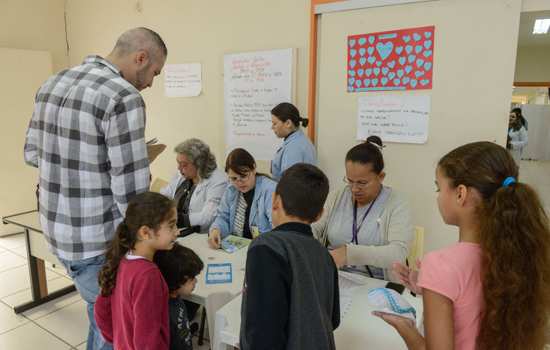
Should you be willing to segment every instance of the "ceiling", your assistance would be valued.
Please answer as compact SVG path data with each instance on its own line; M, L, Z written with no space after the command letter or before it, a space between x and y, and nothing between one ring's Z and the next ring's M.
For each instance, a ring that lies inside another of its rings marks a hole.
M533 30L534 23L536 19L550 18L550 11L538 11L536 12L522 12L520 19L519 35L518 44L519 47L541 47L546 46L550 47L550 31L546 34L542 34L536 35L532 34Z

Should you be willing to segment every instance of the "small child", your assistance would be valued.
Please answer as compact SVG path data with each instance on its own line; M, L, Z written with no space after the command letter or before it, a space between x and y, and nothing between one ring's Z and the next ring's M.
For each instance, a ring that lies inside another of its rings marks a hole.
M190 249L176 243L172 249L168 251L158 251L154 257L154 261L159 268L168 286L170 298L169 303L170 337L170 350L192 350L192 333L190 328L187 309L184 301L182 298L190 295L194 289L197 281L196 276L200 273L204 266L200 258Z
M339 325L340 319L338 277L337 268L330 254L314 237L310 224L320 218L329 189L328 179L321 170L310 164L298 163L284 171L272 200L272 217L275 228L270 232L260 235L250 244L247 256L241 315L240 350L280 349L293 350L335 350L333 331Z
M96 301L94 311L95 320L105 340L113 344L115 349L146 350L167 350L169 343L168 314L168 288L158 268L153 262L155 251L172 249L177 236L177 221L176 210L172 201L159 193L147 192L135 196L129 203L124 221L118 226L114 240L110 244L106 253L106 261L99 274L99 284L101 292Z
M411 322L401 317L377 313L387 322L394 326L404 339L409 349L455 349L459 350L542 349L545 343L545 329L548 324L550 312L550 231L548 218L535 191L528 185L519 181L518 166L505 148L490 142L475 142L457 148L447 154L439 161L436 171L437 200L440 213L445 223L459 227L459 242L428 254L422 259L419 275L400 264L396 264L395 270L404 284L423 296L425 336L421 335Z

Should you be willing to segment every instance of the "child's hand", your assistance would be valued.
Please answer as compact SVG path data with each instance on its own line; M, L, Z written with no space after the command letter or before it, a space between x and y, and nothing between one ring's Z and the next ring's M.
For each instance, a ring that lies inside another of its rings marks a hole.
M209 234L208 241L210 248L215 249L219 249L221 246L221 234L219 230L219 229L214 228Z
M389 324L398 330L401 330L407 328L416 328L415 324L412 320L408 318L390 314L382 312L377 311L373 311L372 314L382 319Z
M398 262L392 263L392 270L394 274L398 277L399 281L403 284L412 292L418 295L422 294L422 288L417 286L418 278L418 271L421 265L420 260L416 261L417 270L414 270Z
M347 249L346 245L344 245L340 247L329 251L337 267L340 268L343 266L347 265Z

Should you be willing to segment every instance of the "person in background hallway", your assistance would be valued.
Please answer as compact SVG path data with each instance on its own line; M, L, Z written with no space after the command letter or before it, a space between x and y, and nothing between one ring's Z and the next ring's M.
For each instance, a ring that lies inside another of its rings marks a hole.
M516 112L512 111L509 116L509 120L508 137L507 147L512 155L517 164L519 165L522 157L523 149L527 146L528 142L528 136L526 128L522 124L521 120Z

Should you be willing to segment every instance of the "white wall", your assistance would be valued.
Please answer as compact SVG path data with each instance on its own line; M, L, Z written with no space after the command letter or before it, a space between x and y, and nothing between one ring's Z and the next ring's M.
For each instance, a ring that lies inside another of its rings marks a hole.
M423 91L431 95L431 110L428 141L425 145L391 144L384 150L387 171L386 183L407 195L412 205L414 224L426 227L425 247L427 251L441 247L457 240L456 229L443 224L437 209L434 181L435 167L439 158L451 149L468 142L483 140L495 141L504 146L511 95L521 1L483 0L442 0L432 2L375 8L323 15L321 21L320 48L320 69L318 134L318 147L321 167L326 170L332 183L341 185L344 172L344 159L346 151L356 143L357 96L381 92L355 93L346 93L346 35L377 32L395 29L435 25L433 90ZM396 94L407 94L411 92L396 92Z
M177 0L111 1L103 0L91 1L69 0L67 9L68 13L70 53L71 66L80 63L84 56L94 53L105 55L111 50L118 36L127 29L138 26L146 26L158 32L166 42L168 49L167 64L201 62L203 71L203 92L197 98L168 98L164 96L163 82L164 74L156 78L153 88L144 92L147 108L147 137L157 137L170 148L156 160L152 167L155 176L169 178L175 170L175 157L171 150L176 144L190 137L199 137L211 146L217 158L218 164L224 164L223 101L223 54L230 53L292 47L298 49L296 105L304 112L306 103L308 45L307 40L309 33L309 0L283 0L273 1L261 0L233 1ZM138 3L141 7L141 12L135 7ZM261 164L264 171L267 164Z
M550 47L519 47L517 52L515 76L514 80L518 82L550 82Z
M30 50L38 50L49 51L52 56L53 68L54 72L65 68L68 62L65 37L64 12L65 0L2 0L0 3L0 47Z

